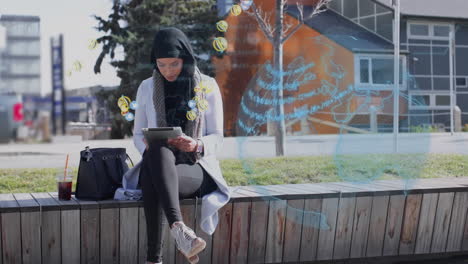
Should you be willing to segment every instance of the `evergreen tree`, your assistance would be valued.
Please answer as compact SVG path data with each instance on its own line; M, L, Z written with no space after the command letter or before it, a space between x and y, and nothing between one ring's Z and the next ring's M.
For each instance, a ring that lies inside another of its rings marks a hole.
M206 74L213 76L213 69L210 59L212 55L217 55L211 45L211 39L217 35L216 23L218 19L215 6L215 0L200 0L196 1L178 0L134 0L127 3L115 0L113 6L112 11L107 20L95 15L98 25L97 29L106 34L96 40L102 44L102 50L96 61L94 69L95 73L99 73L103 59L108 55L114 60L116 47L122 46L124 53L124 60L112 61L111 65L117 68L117 74L121 81L118 90L99 93L97 96L104 98L112 114L112 138L121 138L132 135L133 122L126 121L117 105L117 100L123 94L135 100L138 86L145 79L151 76L153 68L149 61L153 38L156 32L161 28L172 26L179 28L186 34L192 43L197 59L200 70Z

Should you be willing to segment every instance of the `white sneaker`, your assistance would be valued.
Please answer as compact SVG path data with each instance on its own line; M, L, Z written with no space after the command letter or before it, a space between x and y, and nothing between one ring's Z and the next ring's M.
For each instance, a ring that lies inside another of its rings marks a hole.
M192 229L188 227L184 224L177 221L171 229L171 235L175 238L177 247L186 258L189 259L203 250L206 246L206 242L201 238L196 236L196 235Z

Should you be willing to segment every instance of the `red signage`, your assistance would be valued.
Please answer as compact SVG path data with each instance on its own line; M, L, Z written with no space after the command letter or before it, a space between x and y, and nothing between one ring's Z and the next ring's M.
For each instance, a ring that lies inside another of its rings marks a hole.
M17 122L23 121L24 116L23 115L23 104L21 103L17 103L13 105L13 120Z

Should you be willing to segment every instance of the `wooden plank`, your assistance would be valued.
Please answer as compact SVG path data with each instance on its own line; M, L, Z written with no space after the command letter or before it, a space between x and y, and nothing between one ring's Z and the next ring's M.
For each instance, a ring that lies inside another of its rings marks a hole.
M265 185L262 185L258 186L253 186L256 190L261 189L259 190L263 190L271 196L275 196L280 195L286 196L289 195L289 192L281 188L277 188L277 186Z
M425 254L430 253L430 250L433 232L434 222L436 214L437 205L439 193L426 193L423 194L422 205L419 220L419 224L417 234L416 245L415 250L415 254Z
M3 246L2 239L3 241L2 230L2 214L0 211L0 264L3 264Z
M176 248L175 241L171 234L170 233L170 229L166 218L164 214L163 216L163 220L166 221L166 227L164 231L164 246L163 255L164 263L174 264L176 260Z
M65 210L61 212L61 228L62 248L61 246L62 254L62 263L73 264L79 264L81 260L80 259L80 210Z
M80 259L82 264L99 264L100 260L99 244L100 230L100 216L99 209L82 209L80 217L81 235L81 255Z
M247 263L248 254L249 236L250 226L251 206L251 202L239 202L237 203L233 203L233 209L232 232L230 256L230 263Z
M137 262L138 254L138 225L135 223L138 223L139 207L133 207L131 208L120 208L120 256L119 256L121 264L129 263L133 263Z
M138 262L136 263L146 263L147 243L147 234L146 220L145 216L144 209L143 207L139 207L138 211L139 215L138 222Z
M339 191L340 191L338 186L330 184L331 183L315 183L313 184L301 184L301 186L300 188L306 187L307 188L312 188L316 189L323 194L337 195L338 196L340 195Z
M286 200L276 200L270 200L268 220L267 236L265 258L265 263L274 263L282 261L283 246L285 225L286 211L287 204Z
M320 194L333 193L333 194L337 193L337 192L330 189L327 185L311 184L290 184L295 186L294 187L298 189L303 190L312 194Z
M4 264L22 264L21 236L20 235L21 229L20 212L4 212L0 214L1 226L2 254L2 259ZM10 196L14 201L13 195Z
M18 203L21 208L21 232L22 254L22 261L24 264L29 263L37 263L37 261L41 259L41 249L40 218L39 205L31 195L27 193L20 194L13 194Z
M333 256L334 241L335 235L337 215L338 208L339 198L326 198L322 200L322 213L326 218L326 222L321 222L319 234L317 254L317 260L331 260Z
M20 206L14 197L13 194L0 194L0 213L7 212L19 212L21 207Z
M284 245L283 262L298 262L300 257L301 241L301 236L302 226L304 214L304 206L305 202L303 198L298 200L287 200L286 217L285 230L284 241Z
M329 186L340 193L341 197L349 197L364 196L368 196L373 194L373 191L371 191L366 188L364 188L357 184L334 183L328 183Z
M465 219L463 235L462 240L462 250L464 251L468 251L468 213L467 211L466 221Z
M23 263L37 263L37 261L41 259L41 251L40 216L40 212L21 212L21 232L22 254L22 259Z
M61 263L61 221L60 206L53 197L46 193L33 193L32 195L41 206L43 211L42 212L42 219L41 217L42 224L41 228L42 258L42 263Z
M181 212L185 225L193 229L194 231L195 223L195 211L194 205L181 205ZM186 258L180 251L176 250L176 264L188 263Z
M367 196L365 197L356 197L356 208L354 217L354 221L352 233L351 251L350 256L352 258L362 258L366 256L367 240L368 236L370 219L371 215L372 201L372 197Z
M229 263L230 247L231 232L232 222L232 203L228 203L218 211L219 217L219 222L215 232L214 231L213 238L212 259L212 263Z
M263 200L264 195L259 193L243 189L238 189L237 191L238 193L242 193L245 197L249 197L248 201L257 200Z
M357 187L363 190L374 193L377 192L383 192L388 191L393 189L387 186L375 184L377 183L373 181L374 182L364 183L344 182L334 183L337 185L349 186L353 187Z
M405 203L405 195L391 195L390 198L388 211L387 218L387 223L385 231L385 235L383 251L383 256L397 255L398 251L402 222L404 213Z
M414 254L415 247L416 243L416 237L418 229L420 211L421 209L422 198L422 194L411 194L407 196L405 207L405 211L402 225L402 229L400 239L399 255L410 255Z
M372 205L370 221L369 226L369 232L367 244L366 257L378 257L382 256L383 248L384 247L385 231L387 220L389 201L390 200L389 196L374 196L372 199Z
M238 195L237 190L239 190L241 186L228 186L228 188L231 194L231 198L235 198L234 197L238 198L245 197L241 194L239 194Z
M46 211L54 211L56 212L61 210L61 205L48 193L31 193L31 194L37 202L41 205L41 209L43 212Z
M468 192L457 192L455 195L450 226L447 244L446 252L454 252L462 250L462 242L463 236L464 226L466 219L467 210L468 202Z
M337 221L335 237L335 242L333 254L333 259L345 259L349 258L350 254L352 234L354 217L355 213L356 199L355 197L349 197L345 198L341 198L339 204Z
M326 216L321 213L322 199L306 199L304 206L304 211L301 242L300 259L301 262L310 261L314 261L317 255L318 239L320 228L321 222L326 220Z
M266 188L268 187L253 185L255 186L242 186L242 190L246 190L251 192L255 192L262 195L263 197L278 196L284 195L284 192L280 190L277 190L273 188ZM277 199L279 198L274 198Z
M119 263L120 242L119 239L119 214L119 208L110 208L106 209L100 209L100 229L101 233L100 240L100 259L101 263ZM126 221L124 217L124 221Z
M252 207L250 223L250 234L249 238L248 259L248 263L264 263L266 241L267 227L268 219L269 201L256 201L252 203Z
M421 179L421 182L425 185L424 189L428 191L449 192L455 192L462 191L462 192L466 191L466 185L462 182L457 181L455 180L443 178L438 179L434 178L435 179Z
M58 197L58 192L49 192L49 195L53 197L55 201L59 204L60 208L61 211L70 210L79 210L80 208L80 206L76 199L64 200L60 200Z
M49 192L49 195L60 205L61 211L61 253L62 263L80 264L80 213L79 206L78 202L74 199L68 200L59 200L57 192Z
M431 247L431 253L435 253L444 252L447 244L447 240L450 221L454 198L454 193L440 193L439 198L436 215L434 226L434 230L433 235Z
M34 198L31 194L27 193L16 193L18 194L13 194L13 196L16 200L20 208L21 213L22 212L32 212L30 211L36 212L40 211L39 207L40 205Z
M284 184L282 185L277 185L277 188L280 188L291 194L314 194L314 190L312 189L306 189L308 190L297 188L296 184Z
M196 207L197 212L197 216L195 230L197 235L206 241L206 246L205 250L200 253L199 254L200 263L211 263L212 248L213 236L206 233L201 229L200 224L201 218L200 220L201 214L201 203Z
M3 241L2 230L2 214L0 211L0 264L3 264L3 246L2 239Z
M374 181L373 184L382 188L387 188L387 190L383 192L386 193L388 193L392 195L395 195L404 194L404 191L407 190L407 186L408 187L403 180L397 180L399 181L391 180L381 180L379 181Z

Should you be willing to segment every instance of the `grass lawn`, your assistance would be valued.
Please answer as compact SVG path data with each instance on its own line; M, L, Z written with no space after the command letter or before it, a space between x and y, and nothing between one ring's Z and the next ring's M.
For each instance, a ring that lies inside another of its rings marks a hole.
M429 178L446 177L461 177L468 176L468 155L429 154L425 155L412 154L402 155L383 154L381 155L357 155L336 157L330 156L264 158L245 161L235 160L224 160L220 161L224 177L230 186L258 184L259 185L294 183L331 182L351 180L358 181L373 179ZM0 193L14 193L37 192L56 191L55 175L58 169L0 169ZM71 174L76 176L77 172L76 167ZM74 177L74 186L77 181Z

